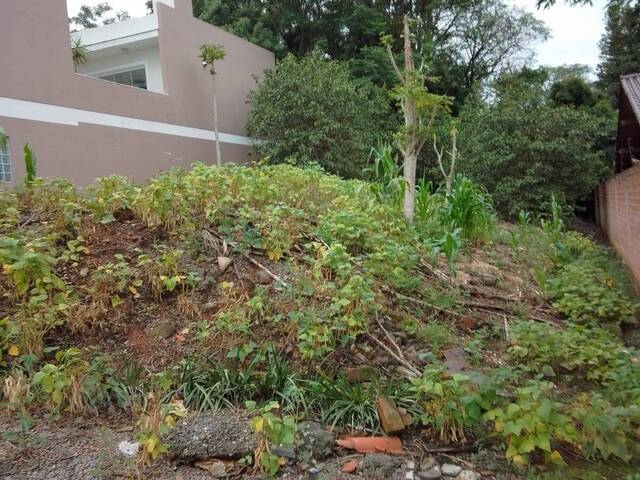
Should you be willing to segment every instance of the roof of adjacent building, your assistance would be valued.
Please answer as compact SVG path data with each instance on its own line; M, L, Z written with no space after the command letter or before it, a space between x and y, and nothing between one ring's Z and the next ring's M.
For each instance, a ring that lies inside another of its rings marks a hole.
M640 122L640 73L634 73L636 74L622 75L621 80L622 87L624 91L639 122Z

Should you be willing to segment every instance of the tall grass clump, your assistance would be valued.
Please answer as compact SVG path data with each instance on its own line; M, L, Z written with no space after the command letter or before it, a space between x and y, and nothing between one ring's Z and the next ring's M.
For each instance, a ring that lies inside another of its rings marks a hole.
M491 238L495 224L495 217L490 197L482 186L463 176L457 176L448 195L445 195L445 200L441 212L444 222L460 228L464 239L472 241L485 241Z

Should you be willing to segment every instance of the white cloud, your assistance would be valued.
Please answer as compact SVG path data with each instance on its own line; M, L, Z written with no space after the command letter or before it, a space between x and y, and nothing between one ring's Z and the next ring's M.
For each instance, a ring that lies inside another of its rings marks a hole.
M539 64L544 65L556 65L580 63L589 65L594 72L599 60L599 50L598 43L604 31L604 16L606 0L594 0L592 6L578 6L570 7L560 0L552 8L541 10L536 9L534 0L513 0L513 3L532 13L538 18L544 21L551 32L551 39L537 46L536 50Z

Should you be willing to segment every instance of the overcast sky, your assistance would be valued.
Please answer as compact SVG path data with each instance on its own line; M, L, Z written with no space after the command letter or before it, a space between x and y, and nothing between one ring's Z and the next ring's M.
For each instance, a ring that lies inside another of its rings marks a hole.
M546 10L536 10L535 5L535 0L507 0L533 13L545 22L551 31L552 37L546 42L537 46L538 58L538 63L545 65L555 65L579 63L590 65L594 70L598 62L598 44L604 28L604 6L607 0L593 0L593 6L570 7L564 4L562 0L558 0L558 4ZM108 0L115 10L127 10L131 16L142 16L146 14L145 0ZM74 15L82 4L94 5L106 0L67 0L68 8L70 16Z

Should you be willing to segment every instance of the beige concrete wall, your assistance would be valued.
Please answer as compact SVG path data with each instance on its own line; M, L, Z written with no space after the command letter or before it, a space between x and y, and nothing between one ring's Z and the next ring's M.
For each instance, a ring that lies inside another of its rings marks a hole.
M107 82L74 73L69 44L69 33L65 0L2 0L2 14L0 18L0 44L4 64L0 84L0 98L23 100L213 131L211 76L202 67L197 54L202 43L221 43L228 54L218 67L218 91L221 133L245 135L245 124L249 108L246 102L248 91L256 86L253 76L260 77L275 61L272 53L192 17L190 13L190 0L177 0L175 9L163 4L158 4L159 45L165 95ZM96 177L113 173L128 175L140 179L175 164L187 165L195 161L214 162L216 145L211 141L86 124L75 126L11 118L0 110L0 124L10 137L15 180L22 177L21 160L17 154L26 140L32 144L38 157L40 175L67 175L79 184L86 184ZM223 144L223 159L240 162L247 160L248 147L234 144Z

